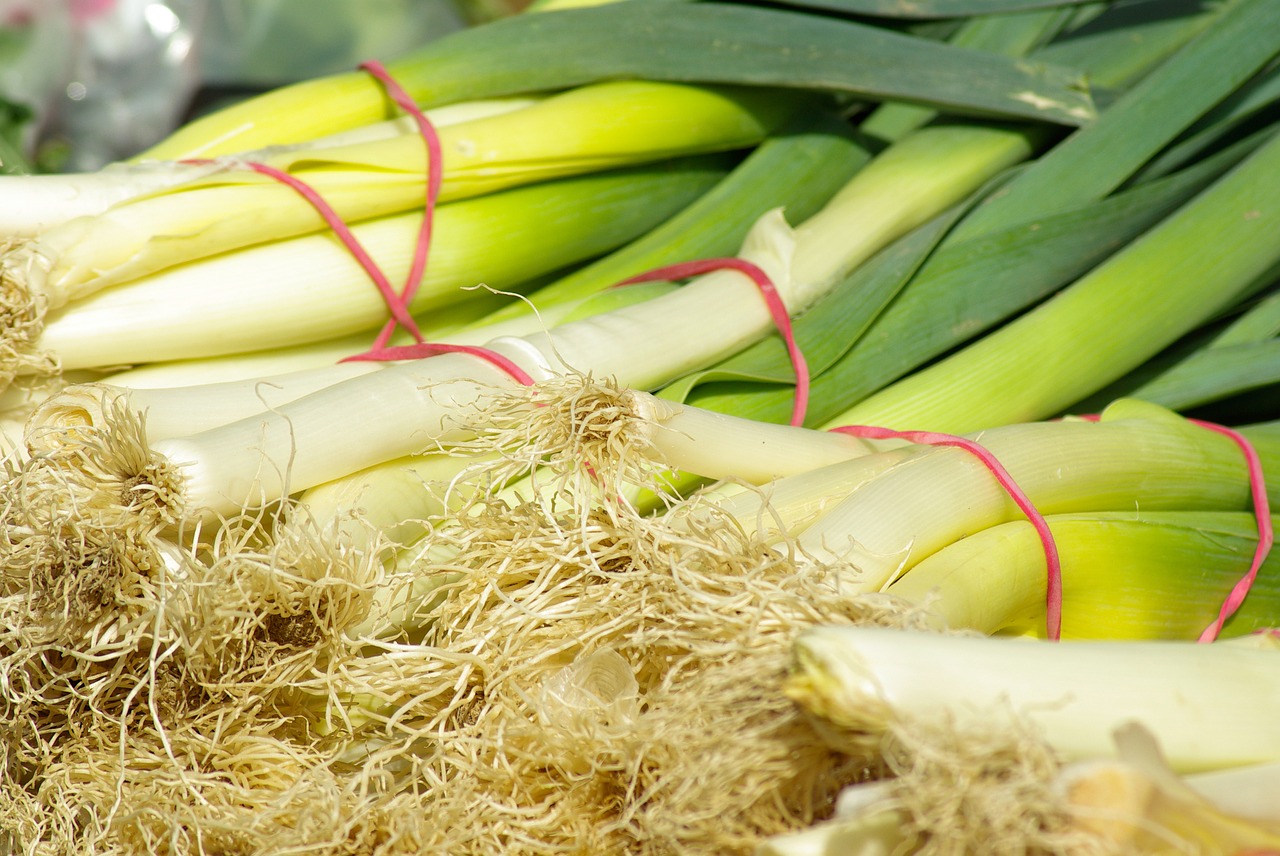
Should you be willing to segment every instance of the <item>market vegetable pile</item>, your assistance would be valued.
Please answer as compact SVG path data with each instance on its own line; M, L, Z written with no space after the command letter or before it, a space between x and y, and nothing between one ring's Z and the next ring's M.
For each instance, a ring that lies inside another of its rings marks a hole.
M831 853L1280 853L1280 560L1269 554L1280 479L1280 5L1271 0L812 0L794 5L636 0L576 9L550 3L454 34L398 60L279 89L193 121L151 150L92 175L0 176L0 437L5 485L0 497L0 852L30 854Z

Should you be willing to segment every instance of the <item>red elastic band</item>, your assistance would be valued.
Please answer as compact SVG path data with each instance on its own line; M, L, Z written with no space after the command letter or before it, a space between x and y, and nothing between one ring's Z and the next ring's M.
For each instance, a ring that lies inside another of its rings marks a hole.
M427 177L423 219L417 236L412 264L404 286L398 295L392 293L387 302L394 318L386 323L369 351L346 358L342 362L369 361L391 361L421 359L448 353L464 353L483 359L504 371L520 384L528 386L534 383L533 379L514 362L490 349L472 346L425 342L416 327L406 327L416 340L414 345L391 347L387 346L401 315L408 316L408 307L416 294L425 271L432 235L434 212L442 183L442 151L438 135L428 119L413 100L379 62L369 61L359 66L380 81L393 101L413 118L427 147Z
M313 207L370 277L396 322L403 326L420 342L422 337L413 319L381 270L363 247L345 222L318 192L305 182L281 170L258 162L244 161L244 165L256 172L267 176L293 189ZM213 162L208 159L183 159L180 163L195 164L205 164Z
M292 188L312 205L368 274L378 289L392 317L380 332L371 350L340 361L387 361L419 359L446 353L466 353L483 359L497 366L522 385L533 385L533 379L511 360L486 348L425 342L408 308L420 284L426 266L432 232L434 210L442 182L442 156L439 138L429 120L379 62L371 61L360 65L383 84L391 98L412 116L427 146L428 170L424 216L416 241L413 261L404 287L398 295L381 269L358 241L347 224L313 187L286 172L257 162L247 162L247 166ZM398 324L407 330L418 344L391 348L385 346Z
M423 218L417 238L411 268L400 296L400 304L406 312L416 294L425 272L433 230L434 213L443 180L443 160L441 144L435 128L416 103L378 61L368 61L360 65L380 82L394 102L412 117L427 148L427 177ZM390 339L400 318L393 310L394 320L390 320L379 333L373 346L374 351L384 348ZM422 337L415 332L416 328L407 328L417 342L422 342Z
M309 185L288 173L261 163L249 162L248 166L255 171L271 177L295 190L309 202L325 220L331 229L369 276L377 288L394 319L390 324L403 326L417 341L422 341L422 336L404 301L396 294L385 274L359 242L347 224L327 202Z
M793 409L790 425L803 426L809 395L810 379L806 361L795 339L789 314L774 283L760 267L744 259L726 257L692 261L666 266L635 275L616 284L622 286L644 282L680 279L725 269L736 270L748 276L759 288L775 326L783 339L795 373L796 385Z
M1240 447L1246 459L1258 533L1258 540L1249 570L1237 582L1221 606L1218 617L1201 633L1198 642L1211 642L1215 640L1226 622L1242 605L1273 545L1274 535L1265 483L1265 478L1259 456L1250 442L1240 433L1224 426L1199 420L1191 419L1192 423L1229 437Z
M341 362L370 361L393 361L422 359L446 353L463 353L478 357L493 364L508 374L521 385L530 386L534 384L534 379L510 359L488 348L455 344L422 342L412 345L396 346L374 350L346 358Z
M1041 542L1045 556L1047 580L1046 591L1046 635L1050 641L1060 640L1062 615L1062 587L1061 564L1054 538L1044 517L995 456L979 444L964 437L942 433L921 431L899 431L873 426L842 426L830 430L868 439L901 439L920 444L959 447L974 455L986 466L1032 524Z
M419 287L426 266L433 226L434 210L442 182L442 151L437 133L425 115L379 62L369 61L359 66L378 79L394 102L412 116L427 147L427 177L423 220L417 236L411 267L404 286L398 295L381 269L363 247L342 218L315 189L300 179L282 170L257 162L246 162L246 166L292 188L311 204L372 280L392 317L377 336L373 348L374 352L385 347L397 325L404 328L419 344L424 340L408 308ZM204 163L208 160L191 160L185 162Z
M1224 435L1233 440L1241 449L1246 461L1258 536L1258 540L1249 570L1237 582L1224 601L1218 616L1198 637L1198 642L1212 642L1216 639L1225 623L1242 605L1273 545L1274 535L1264 473L1259 456L1250 442L1239 432L1218 424L1196 419L1187 419L1190 423ZM1100 414L1084 414L1076 418L1094 422L1100 421Z

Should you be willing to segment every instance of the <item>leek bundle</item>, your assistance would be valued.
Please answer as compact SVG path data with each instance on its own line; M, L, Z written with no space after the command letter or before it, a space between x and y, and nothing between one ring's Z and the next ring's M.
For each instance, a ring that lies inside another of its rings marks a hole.
M217 355L320 341L377 327L386 317L386 304L361 267L332 236L319 234L265 244L182 265L81 298L47 317L33 345L67 370ZM544 183L444 205L435 213L435 249L411 310L422 312L467 301L482 282L494 289L510 289L562 267L592 257L637 237L683 207L724 175L722 163L695 160L662 168L642 167ZM403 214L357 224L352 231L392 281L404 281L412 266L414 237L421 215ZM195 335L202 326L209 335Z
M467 300L481 311L441 310L417 318L421 330L435 341L480 345L499 335L522 334L575 317L584 317L649 297L662 285L608 290L607 286L654 267L692 257L728 255L735 251L752 222L767 211L781 206L790 219L807 219L867 161L866 145L838 117L822 112L798 119L762 143L713 188L653 230L620 249L533 290L527 301L515 301L494 309L491 300ZM361 335L300 347L257 351L224 357L153 364L103 378L112 385L166 387L258 378L330 365L366 347L368 336Z
M964 449L910 446L737 419L582 380L557 394L544 383L533 397L501 414L500 448L528 445L535 451L526 466L557 459L587 461L591 475L624 497L668 466L738 483L709 492L719 515L727 515L737 529L817 562L853 568L842 581L847 593L883 591L931 611L943 625L993 632L1044 633L1048 581L1044 549L1013 497L983 461ZM974 435L1041 514L1064 533L1062 576L1068 593L1063 598L1069 637L1190 639L1214 619L1214 611L1247 568L1260 532L1247 512L1256 494L1236 441L1142 401L1119 401L1097 420L1008 425ZM1251 597L1226 625L1231 636L1269 627L1275 613L1274 560L1263 566ZM390 526L399 522L379 509L372 518ZM1276 459L1264 448L1263 469L1273 472ZM381 509L370 496L365 508Z
M642 82L619 82L575 89L516 109L439 127L441 183L438 200L443 203L544 180L699 153L752 147L777 126L792 107L767 91L700 88ZM212 176L184 182L179 187L117 204L96 217L74 220L43 232L20 252L35 260L11 259L11 267L34 270L28 289L52 309L118 283L132 281L177 264L324 229L325 221L295 191L264 175L235 167L233 160ZM421 208L426 193L427 151L416 133L400 133L388 139L342 145L330 144L261 158L261 162L307 183L345 220L355 222ZM597 118L607 110L608 123Z
M530 140L532 148L509 157L533 162L524 175L542 177L676 153L738 146L754 142L796 103L769 93L767 87L900 94L1002 114L1073 123L1089 119L1089 107L1066 71L1023 67L994 57L905 36L883 43L883 31L798 13L759 14L759 10L731 6L718 9L694 28L674 27L647 8L588 10L533 16L475 30L481 36L443 42L390 69L423 106L566 88L620 76L727 83L726 72L751 87L733 92L638 82L613 82L561 95L487 119L466 122L477 134L460 133L446 148L465 173L469 157L488 175L476 189L500 187L511 178L494 178L486 164L495 156L486 140ZM241 189L223 174L185 190L126 202L104 221L106 239L83 242L85 223L56 227L30 251L7 263L5 331L15 333L16 370L49 370L50 361L25 353L37 343L41 313L75 299L60 286L95 288L128 281L173 264L261 240L318 228L317 216L285 190L254 177ZM193 124L147 155L177 160L295 144L383 119L385 101L371 77L361 73L284 90ZM273 156L275 161L334 184L326 190L353 216L384 215L421 197L421 150L401 136L348 146L328 145ZM519 128L554 129L558 141L570 117L637 95L642 102L656 90L648 108L618 110L619 121L645 116L667 129L691 130L698 141L677 142L666 132L646 156L631 144L599 146L585 138L582 150L554 151L548 164L544 134L521 134ZM556 39L577 39L584 25L598 24L596 12L627 19L608 32L637 32L634 10L647 22L663 22L659 32L622 40L627 45L586 74L547 65L543 55L525 52L531 28L539 51L553 50ZM903 79L900 75L839 73L841 57L873 54L937 60L958 73L981 69L994 87L957 87L939 79ZM198 199L238 198L243 194L255 210L267 200L281 199L285 213L266 228L251 214L226 217L224 203L197 204ZM685 41L685 70L678 73L651 58L633 66L635 47L651 41ZM817 63L798 66L790 58L789 39L814 37L837 52ZM742 52L732 42L768 31L773 45L763 53L753 44L751 69L706 60ZM201 233L198 249L184 249L184 239L158 241L154 253L147 249L150 236L179 235L187 228ZM304 116L288 105L310 102L323 91L325 120L312 110ZM374 180L390 185L387 195L366 193L367 164L375 168ZM699 119L686 123L662 111L681 110ZM486 76L461 72L485 66ZM22 295L34 291L35 306Z
M477 408L483 409L485 388L512 384L504 371L465 354L447 354L426 360L401 363L340 382L282 404L278 409L197 434L157 442L154 449L181 466L189 505L196 512L232 513L248 504L262 504L281 497L286 482L296 491L453 439L465 439ZM976 126L924 128L884 152L858 174L819 212L792 232L777 213L762 219L748 240L742 255L767 271L793 314L801 311L883 243L970 192L997 171L1031 153L1029 134L1005 128ZM742 275L727 271L708 274L683 289L625 308L559 326L546 333L496 339L487 346L542 380L569 368L613 376L639 388L654 387L741 349L767 333L771 316ZM904 163L920 164L926 156L934 162L930 173L918 175L914 188L898 184ZM388 401L391 411L370 423L366 406L344 402ZM702 319L712 310L720 314L714 335L703 329ZM857 242L845 242L850 228L864 226ZM345 425L333 417L344 410L350 418Z

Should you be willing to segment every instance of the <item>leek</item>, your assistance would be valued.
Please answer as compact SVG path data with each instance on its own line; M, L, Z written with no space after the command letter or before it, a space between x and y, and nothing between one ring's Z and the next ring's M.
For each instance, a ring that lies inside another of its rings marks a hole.
M1082 761L1066 766L1054 779L1076 821L1077 828L1095 833L1113 847L1156 854L1187 852L1262 852L1280 846L1280 825L1274 811L1247 813L1253 793L1275 789L1277 764L1268 764L1180 776L1171 771L1154 736L1136 722L1116 729L1116 760ZM1234 793L1213 792L1227 782L1234 785Z
M368 348L371 337L367 331L322 340L308 344L241 352L219 356L155 362L103 375L99 372L94 379L113 386L155 389L208 385L276 378L267 382L287 381L287 375L326 368ZM507 304L510 296L478 290L463 302L430 310L415 317L420 333L430 341L477 344L465 333L497 308ZM502 329L504 334L528 331L531 327L527 322L508 331L501 325L487 326L483 329ZM409 344L412 340L405 332L399 330L390 340L393 345ZM549 314L554 320L557 316L554 312Z
M148 438L155 440L192 434L262 413L346 380L381 369L385 363L342 360L366 347L368 336L350 336L309 346L281 349L274 355L253 354L176 363L159 368L149 367L112 374L99 381L82 380L55 391L33 394L27 405L32 425L40 429L80 425L105 427L117 407L144 414ZM503 322L479 323L430 337L436 343L480 345L497 337L536 333L559 313L585 309L582 303L560 306L559 311ZM610 293L609 307L615 309L651 298L655 293L637 289ZM283 370L273 374L259 374L254 370L272 364Z
M795 642L794 672L787 693L850 739L884 732L896 719L945 722L959 731L1009 717L1024 717L1032 723L1061 757L1071 760L1112 755L1111 731L1134 719L1155 734L1175 771L1191 773L1280 759L1280 743L1267 721L1280 700L1273 674L1278 651L1226 642L1212 643L1075 641L1054 644L1024 639L958 637L870 628L832 627L804 631Z
M149 160L137 163L114 163L92 173L53 174L1 177L0 187L10 204L0 211L0 234L8 238L32 238L74 218L96 215L120 202L166 191L170 188L234 168L248 160L262 160L281 155L284 148L292 149L297 159L300 150L319 150L417 132L402 120L388 120L290 147L273 147L201 163ZM462 122L500 114L532 105L538 99L526 97L460 103L427 111L428 120L438 129Z
M1090 402L1104 396L1128 395L1180 410L1204 406L1241 393L1261 388L1280 380L1280 352L1276 337L1280 330L1280 295L1272 291L1221 329L1210 329L1190 336L1079 404L1078 408L1087 408Z
M223 168L221 164L181 165L160 162L110 166L97 172L69 176L53 175L20 176L7 174L0 178L0 185L11 204L6 205L0 219L0 234L7 239L30 238L74 217L96 214L119 202L147 193L160 191Z
M1087 123L1094 114L1078 77L1072 72L944 45L830 17L728 4L685 4L675 16L666 4L618 3L596 8L563 10L555 14L519 16L450 35L387 67L421 106L575 86L602 79L632 78L709 83L727 83L842 92L1069 124ZM378 83L363 73L349 73L288 86L187 125L142 156L166 159L205 157L311 138L383 118L386 103ZM573 63L548 62L548 57L573 57Z
M1128 723L1115 730L1116 758L1082 760L1042 770L1041 782L1021 780L1004 769L1009 748L996 746L986 758L967 758L952 747L927 743L908 764L907 777L850 786L841 793L834 818L801 831L772 837L759 850L770 856L834 856L839 853L877 856L989 844L997 840L1011 848L1043 847L1053 852L1141 852L1148 855L1199 852L1243 852L1274 847L1280 840L1274 809L1270 803L1280 765L1272 764L1180 776L1170 771L1154 738L1138 723ZM946 789L948 773L971 783L1005 775L1005 781L994 784L990 802L976 796L972 783L964 794L945 793L939 805L933 791ZM932 768L938 781L922 781L921 776ZM1025 817L1032 799L1039 817ZM952 754L950 768L938 758ZM1059 828L1044 829L1046 819ZM1003 800L1004 811L990 804Z
M605 288L623 279L660 265L691 258L723 256L733 253L752 222L772 207L783 206L789 219L808 219L870 157L844 124L828 114L798 120L776 137L768 138L721 182L658 227L624 247L528 293L527 301L474 297L456 307L446 307L415 317L421 331L431 341L479 345L499 335L520 335L643 300L673 286L654 283L619 289ZM368 337L362 334L318 344L202 360L154 364L109 376L106 382L127 386L163 387L257 378L327 365L364 349ZM403 337L392 344L407 344Z
M1192 425L1166 412L1134 402L1120 402L1098 423L1073 422L1012 424L973 436L1000 461L1039 510L1046 513L1133 508L1245 510L1248 506L1248 479L1238 448L1228 438ZM859 587L876 590L907 573L917 562L963 536L1022 516L1016 505L977 458L960 449L927 448L858 488L800 535L797 543L814 556L850 560L860 569ZM895 508L894 515L884 515L886 506Z

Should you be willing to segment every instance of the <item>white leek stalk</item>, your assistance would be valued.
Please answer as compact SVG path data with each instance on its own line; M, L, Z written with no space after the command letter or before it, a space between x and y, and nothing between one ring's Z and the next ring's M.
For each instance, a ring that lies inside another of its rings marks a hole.
M839 504L844 498L887 471L896 467L920 453L914 446L882 451L778 479L757 490L745 490L733 484L712 487L703 493L717 498L720 509L733 518L748 532L769 542L792 540Z
M914 813L919 801L902 798L916 781L889 779L850 786L840 793L834 817L806 829L769 838L756 852L763 856L890 856L1000 840L1003 849L1054 852L1141 853L1147 856L1181 856L1188 853L1271 853L1280 841L1280 764L1273 763L1181 776L1170 770L1153 736L1137 722L1127 722L1114 731L1116 758L1093 758L1070 763L1045 776L1039 797L1056 817L1056 841L1066 846L1045 849L1025 816L1016 827L1024 840L1010 839L1008 829L998 831L979 810L965 814L969 829L939 830L933 822L933 835L913 835L908 831L921 820ZM995 799L1003 798L1010 813L1025 810L1016 800L1026 799L1025 781L992 792ZM924 751L946 756L948 751L925 742ZM980 775L977 770L961 769L961 775Z
M52 227L75 217L96 214L117 203L143 194L166 189L208 174L223 167L217 164L179 164L167 162L147 162L136 164L117 164L96 172L65 175L0 176L0 192L4 195L5 205L0 208L0 235L7 239L31 238Z
M377 532L385 548L395 552L418 541L428 532L430 522L471 497L475 489L457 483L468 468L485 465L496 459L495 455L472 455L436 453L410 456L387 461L303 491L296 500L296 505L317 522L335 528L355 549L366 549L371 542L370 533Z
M1202 797L1221 809L1242 817L1280 825L1280 762L1269 762L1250 766L1200 773L1185 777L1185 784Z
M896 856L914 851L903 848L910 842L903 831L904 817L893 809L876 812L869 811L852 818L838 817L806 829L773 837L762 843L756 851L757 856Z
M844 434L821 432L785 425L758 422L676 403L633 389L601 390L601 401L590 406L606 409L611 419L628 420L641 435L637 440L641 450L663 465L714 479L736 479L756 485L868 454L876 448L867 441Z
M867 455L872 447L865 441L845 435L750 421L658 399L647 393L572 377L553 384L540 384L531 397L495 419L486 429L497 438L514 433L520 444L535 451L556 447L570 433L574 459L591 468L598 479L624 484L630 463L640 462L638 483L648 486L648 473L655 467L681 467L690 462L706 475L759 485L786 474L811 471L829 463ZM498 457L496 452L459 451L452 453L409 456L367 468L303 492L295 500L318 520L355 520L379 530L395 530L395 540L406 544L405 531L418 538L424 529L420 521L446 512L446 494L471 496L476 490L465 484L464 471ZM526 476L487 499L518 504L530 478ZM344 528L354 540L362 537L354 526ZM504 440L495 438L495 447L507 448Z
M1054 780L1078 828L1089 831L1118 851L1165 856L1189 853L1270 853L1280 844L1280 764L1273 763L1181 776L1170 770L1157 740L1142 724L1129 721L1115 730L1116 759L1078 761L1063 768Z
M39 403L31 423L41 428L79 424L106 427L111 411L120 406L145 415L148 438L156 440L198 433L222 425L258 415L332 385L384 368L387 363L343 360L368 348L368 334L347 337L246 359L236 354L226 358L172 365L165 371L133 370L111 375L99 382L81 382L66 387ZM477 325L434 336L428 327L425 331L432 343L479 345L499 337L539 331L547 321L579 309L579 304L564 304L543 315L518 316L504 322ZM809 452L808 457L786 458L815 466L842 457L830 452L824 458L809 433L790 428L806 440L791 444L794 454ZM851 437L832 434L826 444L836 449L865 449L867 445ZM243 371L270 363L294 370L261 375ZM703 410L703 420L722 425L724 417ZM652 400L669 416L683 408ZM623 289L623 305L643 297ZM167 386L152 385L157 376L181 382ZM403 333L392 344L410 344ZM231 375L230 380L211 379ZM769 449L777 455L776 444ZM0 393L1 402L9 393Z
M304 345L206 358L154 363L106 375L99 380L110 385L137 388L182 387L261 379L324 368L368 349L372 336L366 332ZM483 290L459 304L435 309L414 318L425 339L429 342L481 346L497 337L523 335L576 318L587 317L647 299L676 287L665 283L649 283L595 294L578 301L566 302L524 313L514 313L500 321L490 320L495 307L511 306L511 296L504 293L486 294ZM413 340L400 330L391 338L390 345L409 345Z
M101 376L101 382L114 386L143 389L181 388L270 379L276 382L292 374L331 368L342 360L365 351L372 344L373 334L365 331L311 343L215 356L150 363ZM425 339L434 342L481 343L468 341L464 332L466 323L484 316L493 306L486 296L480 295L455 305L433 309L414 318ZM390 345L407 345L413 340L398 330L390 341ZM158 400L152 406L164 406Z
M1271 726L1280 702L1280 685L1274 679L1280 651L1226 642L1207 644L1170 642L1045 642L1016 638L950 636L930 633L849 627L821 627L801 633L794 646L794 673L788 684L788 695L841 731L881 734L895 720L948 723L959 732L1009 716L1027 718L1065 760L1112 756L1112 731L1123 723L1136 720L1154 734L1177 772L1191 772L1280 760L1280 731Z
M121 407L144 415L148 439L154 440L187 435L262 413L346 379L377 371L382 365L375 362L350 362L338 365L292 373L284 376L183 387L152 389L133 389L97 383L76 384L52 396L36 407L30 419L33 427L103 426L109 423L111 413Z

